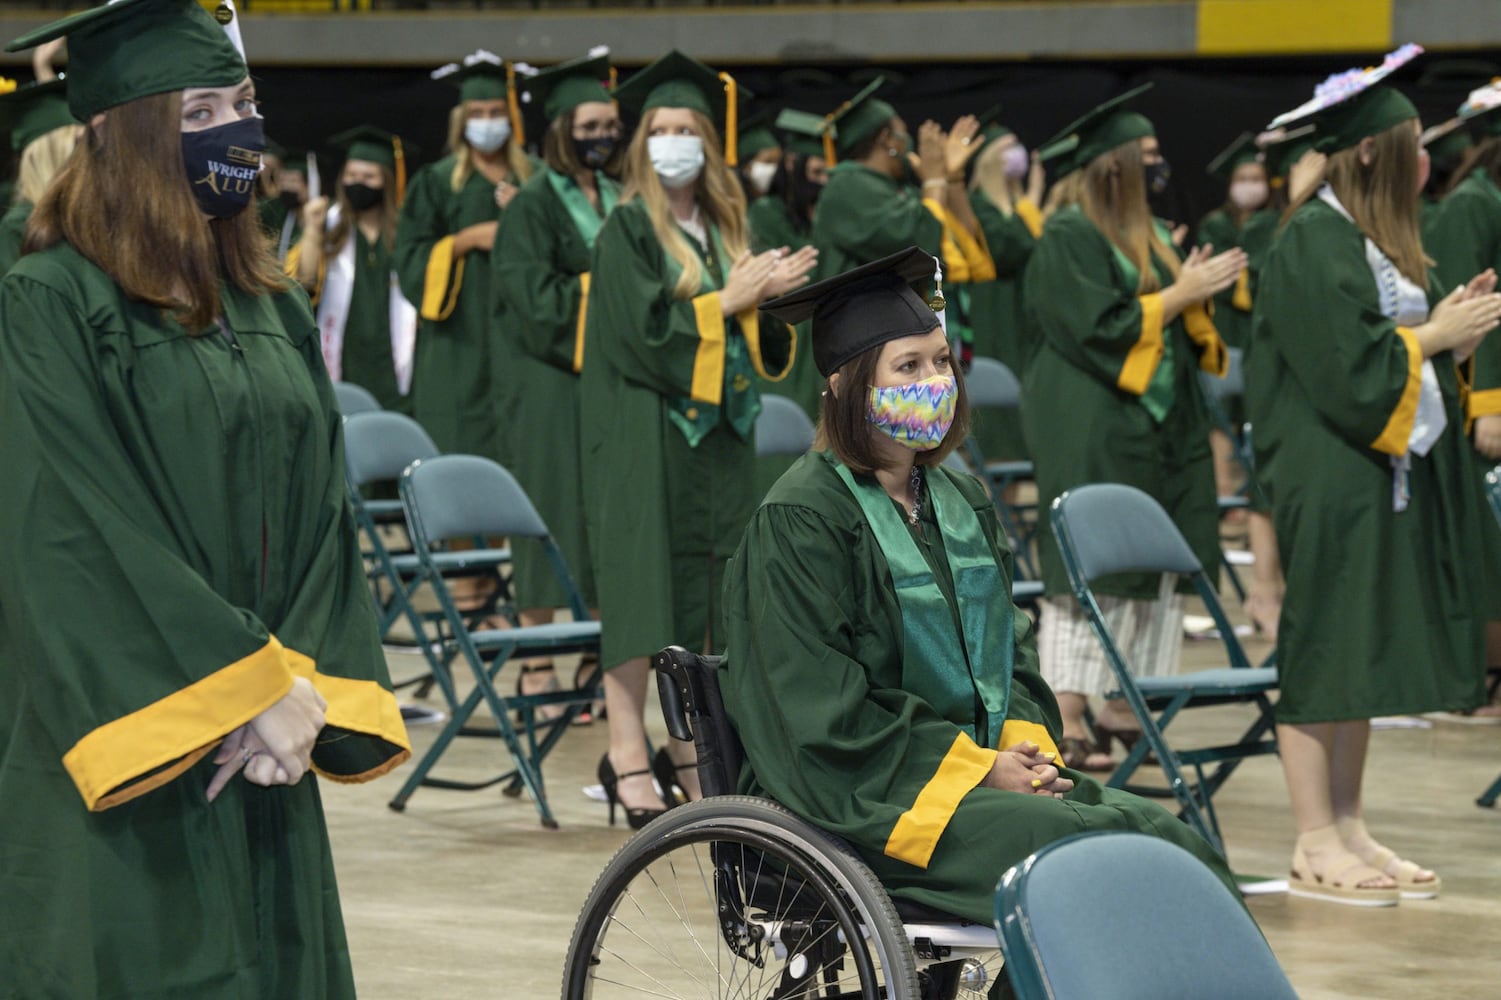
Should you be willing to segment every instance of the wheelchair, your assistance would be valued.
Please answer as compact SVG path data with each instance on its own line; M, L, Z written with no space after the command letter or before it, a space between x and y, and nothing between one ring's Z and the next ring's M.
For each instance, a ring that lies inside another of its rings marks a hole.
M591 891L575 927L566 962L562 996L568 1000L610 1000L627 997L895 1000L978 1000L1003 973L995 929L892 897L850 847L769 800L734 794L743 751L722 703L718 682L719 660L671 646L653 658L664 715L674 738L695 740L703 799L668 811L635 835L607 865Z

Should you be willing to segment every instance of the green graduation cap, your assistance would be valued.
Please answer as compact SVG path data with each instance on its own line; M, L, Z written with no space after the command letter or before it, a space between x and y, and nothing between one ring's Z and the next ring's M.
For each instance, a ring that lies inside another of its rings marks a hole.
M1259 163L1262 159L1255 135L1249 132L1243 132L1213 159L1206 168L1206 174L1228 184L1237 168L1248 163Z
M1329 154L1355 146L1363 139L1381 133L1401 123L1418 117L1417 109L1407 97L1391 87L1378 84L1424 51L1420 45L1408 44L1388 54L1379 66L1352 69L1330 76L1315 89L1314 98L1274 119L1269 129L1312 123L1318 131L1313 144L1318 151Z
M1316 139L1316 130L1312 125L1281 131L1263 145L1264 162L1272 184L1277 185L1287 178L1293 166L1310 150L1314 148Z
M677 50L672 50L615 87L612 93L622 106L639 116L658 107L690 108L710 118L724 136L726 162L732 166L738 163L738 115L740 102L752 100L753 95L739 87L728 73L717 72Z
M500 57L486 50L481 49L464 57L461 62L447 64L431 72L431 78L453 84L459 88L461 101L482 100L503 100L508 98L510 90L509 84L515 74Z
M1014 134L1014 131L999 123L999 117L1003 109L1003 105L998 103L989 108L979 116L981 150L986 145L997 139Z
M897 113L892 105L874 96L886 83L885 76L879 76L826 118L826 135L832 141L825 148L841 155L847 153L888 123ZM829 156L831 166L835 157Z
M1095 159L1127 142L1155 135L1154 127L1146 117L1126 106L1130 102L1153 87L1150 82L1131 89L1096 106L1046 142L1039 151L1039 159L1051 164L1055 180L1081 169Z
M771 128L772 117L768 111L763 109L757 112L741 123L737 139L737 146L740 157L749 158L764 150L781 148L781 141Z
M1501 135L1501 107L1501 78L1496 78L1486 85L1472 91L1457 113L1458 121L1466 123L1474 121L1484 135L1489 136Z
M1463 118L1455 117L1424 131L1420 137L1420 146L1427 151L1436 163L1455 163L1475 144Z
M783 136L782 146L798 155L823 157L825 153L822 139L825 123L823 116L788 107L778 114L773 125Z
M65 96L66 82L61 78L55 80L18 87L11 81L0 78L0 132L9 132L11 148L18 156L33 141L57 128L77 124L70 110Z
M38 28L8 43L6 51L20 51L66 35L69 52L67 99L73 115L81 121L107 109L144 97L192 87L225 87L239 84L249 74L244 61L221 26L196 0L117 0Z
M609 92L614 74L607 48L593 51L587 56L547 68L526 79L522 87L532 107L540 110L543 117L549 122L584 103L595 102L607 102L613 100Z

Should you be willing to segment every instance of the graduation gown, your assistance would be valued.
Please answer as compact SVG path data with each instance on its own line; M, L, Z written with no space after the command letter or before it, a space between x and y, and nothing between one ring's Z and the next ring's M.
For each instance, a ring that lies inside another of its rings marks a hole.
M470 226L499 220L501 212L494 199L495 185L475 170L457 192L450 185L457 156L450 155L417 171L409 183L401 211L394 251L401 290L420 313L410 396L413 415L443 452L475 454L505 462L499 425L516 414L499 412L494 389L497 344L491 324L491 252L476 249L461 257L454 254L454 234Z
M729 642L720 682L726 706L746 751L740 792L771 797L807 820L849 842L892 893L985 924L992 920L995 883L1008 868L1047 843L1084 831L1132 830L1161 836L1189 849L1232 885L1223 862L1202 838L1158 806L1069 770L1076 787L1062 800L979 787L994 761L996 747L980 747L964 727L975 719L952 720L904 685L904 622L886 558L859 503L839 476L831 453L801 458L759 507L729 568L724 593ZM1055 698L1037 670L1035 638L1028 616L1014 608L1011 695L997 745L1010 746L1024 739L1053 746L1063 733ZM950 480L980 521L985 540L1008 588L1013 564L989 499L976 479L931 467L926 475ZM956 599L942 537L930 503L923 509L919 548L952 611ZM999 664L971 665L971 670L1001 670Z
M1214 323L1227 347L1243 348L1249 339L1252 305L1248 275L1244 271L1237 282L1214 296ZM1211 244L1215 253L1244 245L1245 227L1237 224L1229 212L1220 207L1201 220L1196 233L1197 245Z
M757 253L785 246L793 252L812 243L812 232L806 229L800 230L796 227L785 202L777 195L764 195L751 202L747 210L747 222L751 235L751 249Z
M23 201L17 201L8 208L0 218L0 276L7 272L20 259L25 227L33 210L33 204Z
M794 346L789 328L749 310L732 317L722 316L719 294L729 262L703 251L705 279L700 294L690 299L675 298L676 268L661 247L643 203L635 200L620 205L601 228L594 251L581 386L581 437L586 522L604 634L601 660L608 668L677 643L694 650L723 645L719 593L725 567L755 506L753 421L760 404L755 376L774 377L786 370Z
M1163 324L1160 292L1138 296L1135 276L1127 274L1113 246L1077 207L1068 207L1051 217L1028 265L1025 289L1027 308L1043 341L1023 381L1023 425L1035 464L1041 511L1067 489L1090 483L1122 483L1143 490L1163 505L1213 580L1220 557L1217 500L1208 435L1211 424L1197 374L1203 368L1219 372L1225 348L1201 309L1191 332L1185 315ZM1038 540L1044 583L1050 597L1072 593L1048 517L1038 518ZM1106 578L1095 583L1095 592L1136 599L1156 599L1159 583L1155 574L1133 574ZM1155 263L1161 288L1172 278ZM1148 408L1165 402L1159 419Z
M1280 679L1279 722L1308 723L1476 707L1484 702L1484 622L1492 614L1494 566L1487 566L1485 536L1496 528L1484 504L1480 474L1463 434L1455 364L1447 351L1432 358L1449 424L1425 458L1412 454L1408 509L1394 513L1392 457L1406 452L1417 409L1422 358L1415 336L1383 315L1361 232L1329 204L1315 198L1302 207L1277 237L1261 278L1253 328L1255 364L1248 371L1259 482L1268 493L1287 583L1277 647ZM1433 281L1428 296L1435 302L1440 286Z
M579 441L579 374L584 364L586 309L594 235L583 233L555 186L560 181L583 198L574 181L544 169L533 176L514 197L502 219L492 260L494 328L510 370L498 373L515 416L502 422L512 471L547 524L563 552L575 581L591 605L594 601L594 576L584 528L583 472ZM539 542L513 538L514 587L524 607L562 606L567 598ZM604 206L614 207L620 186L602 173L595 173Z
M1446 289L1465 283L1488 268L1501 269L1501 192L1484 169L1476 169L1434 208L1432 218L1424 227L1424 248L1435 261L1435 272ZM1466 400L1466 429L1479 416L1501 414L1501 338L1493 334L1483 341L1465 367L1470 387Z
M301 291L255 297L225 288L223 318L232 338L211 329L196 337L152 306L128 301L109 278L65 244L24 258L0 286L0 455L8 474L0 482L0 945L7 992L26 997L314 998L355 996L316 778L265 789L235 776L212 805L205 800L214 750L225 736L284 697L297 675L310 679L328 701L327 724L311 757L320 776L360 782L385 772L408 757L408 743L382 655L343 481L341 422L321 360L312 315Z

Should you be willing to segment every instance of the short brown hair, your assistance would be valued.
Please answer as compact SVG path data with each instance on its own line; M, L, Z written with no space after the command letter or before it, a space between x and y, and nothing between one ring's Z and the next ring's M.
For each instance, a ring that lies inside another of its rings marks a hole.
M854 473L868 475L874 473L880 464L872 440L876 430L869 420L868 389L874 384L877 365L884 344L873 347L846 363L838 371L843 392L837 395L827 386L822 395L820 414L815 441L815 450L832 450L836 458ZM937 448L915 453L917 465L937 466L967 438L970 425L970 412L962 369L956 362L951 368L957 389L954 422Z
M23 254L66 242L115 281L129 298L171 310L175 319L194 332L209 326L221 313L220 284L223 280L250 294L270 293L291 287L270 249L269 238L259 224L254 203L231 219L209 219L201 210L189 183L180 140L181 93L173 91L134 100L107 110L97 127L87 125L74 153L37 206L26 228Z
M562 113L550 123L543 137L543 157L548 167L560 174L571 177L587 168L578 160L574 147L572 132L575 118L575 109L570 108ZM618 176L627 146L623 138L618 137L616 146L610 157L599 169L613 177Z

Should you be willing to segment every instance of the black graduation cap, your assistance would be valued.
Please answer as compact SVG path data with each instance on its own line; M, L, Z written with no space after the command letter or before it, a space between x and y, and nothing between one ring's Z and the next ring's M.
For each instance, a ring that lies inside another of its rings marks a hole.
M912 284L932 279L937 269L935 257L915 246L910 248L818 282L764 303L760 308L786 323L796 324L811 318L814 365L825 378L863 353L886 342L908 336L926 334L940 325L939 316Z

